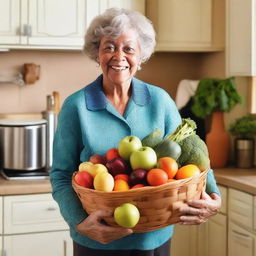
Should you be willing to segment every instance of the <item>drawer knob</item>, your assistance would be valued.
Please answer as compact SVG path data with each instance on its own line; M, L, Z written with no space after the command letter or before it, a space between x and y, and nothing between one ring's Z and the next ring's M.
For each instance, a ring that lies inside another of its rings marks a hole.
M54 207L53 207L49 207L45 210L50 211L54 211L58 209Z

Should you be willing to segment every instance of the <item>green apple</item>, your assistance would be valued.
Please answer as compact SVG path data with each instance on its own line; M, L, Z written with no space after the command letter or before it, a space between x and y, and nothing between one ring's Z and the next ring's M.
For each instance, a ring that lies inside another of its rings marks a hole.
M130 157L130 163L133 170L140 168L142 169L149 170L155 167L157 163L157 156L155 152L152 148L145 146L143 147L142 147L136 151L133 152Z
M127 228L131 228L135 227L138 222L140 218L140 214L138 208L134 205L130 203L125 203L115 208L114 214L114 218L117 224L123 227Z
M135 151L142 147L142 143L140 139L138 137L134 136L125 136L118 144L118 152L121 157L126 160L129 160L131 154Z

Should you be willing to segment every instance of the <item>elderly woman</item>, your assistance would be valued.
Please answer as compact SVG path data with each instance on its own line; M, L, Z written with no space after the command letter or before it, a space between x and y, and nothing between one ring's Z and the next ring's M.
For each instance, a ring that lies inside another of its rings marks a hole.
M96 211L89 215L83 210L82 206L71 185L72 174L78 167L81 162L88 161L89 157L94 154L102 155L109 149L115 147L122 138L128 135L135 135L142 139L153 130L160 129L166 134L173 132L180 123L181 119L174 102L164 90L134 78L136 71L140 68L142 63L149 59L155 46L155 32L149 20L139 13L129 10L112 8L106 11L94 19L87 31L85 38L85 52L101 66L102 74L96 80L70 96L65 100L60 114L54 142L54 157L53 166L50 174L53 190L53 197L58 202L62 215L70 227L71 236L74 242L74 255L102 255L123 255L155 255L168 256L170 249L170 239L173 233L173 225L156 231L141 233L135 233L130 229L111 227L104 223L103 218L107 216L111 216L114 212L102 211ZM200 224L216 213L220 207L220 196L212 171L208 173L206 193L203 193L201 199L188 202L189 206L181 209L180 224Z

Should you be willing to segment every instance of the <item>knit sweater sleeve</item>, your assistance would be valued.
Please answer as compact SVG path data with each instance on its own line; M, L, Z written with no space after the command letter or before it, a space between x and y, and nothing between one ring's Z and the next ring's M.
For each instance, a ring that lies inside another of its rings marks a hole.
M53 165L50 174L50 178L53 192L52 193L53 197L57 202L60 208L61 213L67 223L74 227L84 219L87 215L83 209L79 199L73 189L71 181L73 172L77 170L80 162L79 157L83 147L81 139L81 133L78 116L78 113L75 106L70 100L66 100L64 103L58 119L58 126L54 137L53 154Z

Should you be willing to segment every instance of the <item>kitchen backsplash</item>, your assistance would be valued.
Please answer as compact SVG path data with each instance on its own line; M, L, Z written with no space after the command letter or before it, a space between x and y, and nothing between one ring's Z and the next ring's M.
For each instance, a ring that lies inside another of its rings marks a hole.
M60 91L60 103L62 104L64 99L73 92L81 88L85 85L94 80L101 72L99 67L83 53L78 51L61 52L29 50L18 50L5 53L0 53L0 72L5 72L20 71L25 63L34 63L40 65L41 69L40 79L34 84L21 87L13 84L0 84L0 113L21 112L40 112L46 108L46 95L56 91ZM174 97L176 92L176 88L180 80L185 78L190 79L198 79L200 76L200 68L203 55L195 53L155 53L149 61L142 66L142 70L137 73L137 77L145 81L159 86L164 88Z

